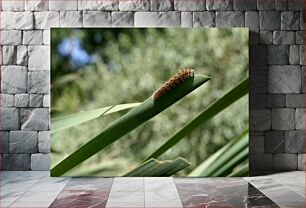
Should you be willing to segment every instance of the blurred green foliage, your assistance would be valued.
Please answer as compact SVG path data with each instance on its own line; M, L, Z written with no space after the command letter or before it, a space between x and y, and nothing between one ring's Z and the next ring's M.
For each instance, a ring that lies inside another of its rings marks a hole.
M105 175L110 176L121 175L138 166L140 162L167 139L212 102L220 97L248 74L248 30L242 28L222 29L133 29L52 29L51 35L52 101L52 117L116 104L141 102L151 95L166 80L184 66L194 68L197 73L206 74L212 78L206 85L192 93L167 110L132 132L108 148L86 161L69 174L76 174L80 171L100 168L96 175ZM228 142L232 138L239 134L248 127L248 98L244 97L221 113L204 126L188 136L169 151L164 154L160 159L173 159L181 156L191 162L190 167L179 173L182 175L186 175L213 153ZM121 112L92 121L59 133L52 134L52 166L71 153L86 141L97 134L125 112ZM95 56L95 61L76 70L69 65L69 58L59 55L57 47L66 37L77 37L84 49Z

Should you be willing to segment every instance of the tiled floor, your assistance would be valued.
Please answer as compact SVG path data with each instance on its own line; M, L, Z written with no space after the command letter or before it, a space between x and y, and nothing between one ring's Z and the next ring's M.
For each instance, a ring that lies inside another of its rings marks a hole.
M305 207L305 172L291 172L258 177L234 178L135 178L50 178L48 172L33 172L11 171L9 172L1 172L1 207L11 207L26 208L24 207L39 208L49 207L56 208L89 208L87 207L96 208L140 208L144 207L151 208L226 208L255 207L262 208L285 207L300 208Z

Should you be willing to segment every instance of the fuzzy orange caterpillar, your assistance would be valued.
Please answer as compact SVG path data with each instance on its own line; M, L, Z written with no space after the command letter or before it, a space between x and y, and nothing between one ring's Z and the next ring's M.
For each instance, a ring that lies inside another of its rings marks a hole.
M182 70L170 79L163 85L153 94L153 98L154 100L158 100L163 94L167 94L167 92L169 92L173 89L179 84L185 80L194 76L194 70L185 68Z

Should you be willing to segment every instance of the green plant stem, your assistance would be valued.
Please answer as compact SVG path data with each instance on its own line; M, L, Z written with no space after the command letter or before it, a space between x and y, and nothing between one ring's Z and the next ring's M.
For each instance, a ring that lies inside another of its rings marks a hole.
M221 176L225 176L231 172L233 168L243 161L248 158L248 147L245 148L235 156L231 158L226 162L211 175L214 177Z
M168 150L180 141L187 135L197 128L201 125L208 121L213 117L239 99L248 93L248 82L249 78L248 77L244 79L222 97L213 103L209 106L203 111L194 119L186 125L176 133L161 146L144 160L145 161L151 158L157 158L162 154Z
M132 170L128 173L123 176L128 177L163 177L170 176L185 168L189 166L190 164L188 161L183 158L179 157L174 160L171 160L159 161L155 159L151 159L142 164L138 167Z
M134 108L117 120L95 137L90 140L51 169L51 176L60 176L73 168L89 158L109 145L113 143L126 134L141 125L161 112L209 80L210 78L204 75L199 75L195 74L194 77L186 80L184 82L177 86L165 95L161 96L158 100L155 100L151 97L149 98L138 106Z
M245 164L237 169L238 170L234 170L230 175L229 173L228 177L240 177L248 175L249 171L249 166L247 162L246 164Z

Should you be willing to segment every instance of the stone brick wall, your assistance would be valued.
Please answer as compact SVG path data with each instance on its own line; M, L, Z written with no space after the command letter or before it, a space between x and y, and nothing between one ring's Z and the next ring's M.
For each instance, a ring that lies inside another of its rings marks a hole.
M250 31L250 163L251 174L288 170L304 170L304 85L304 5L303 0L137 0L130 1L124 0L17 0L2 0L1 23L1 47L2 51L1 82L1 149L2 165L4 170L44 170L49 169L50 162L49 151L50 144L49 123L50 91L50 68L49 64L50 27L248 27Z

